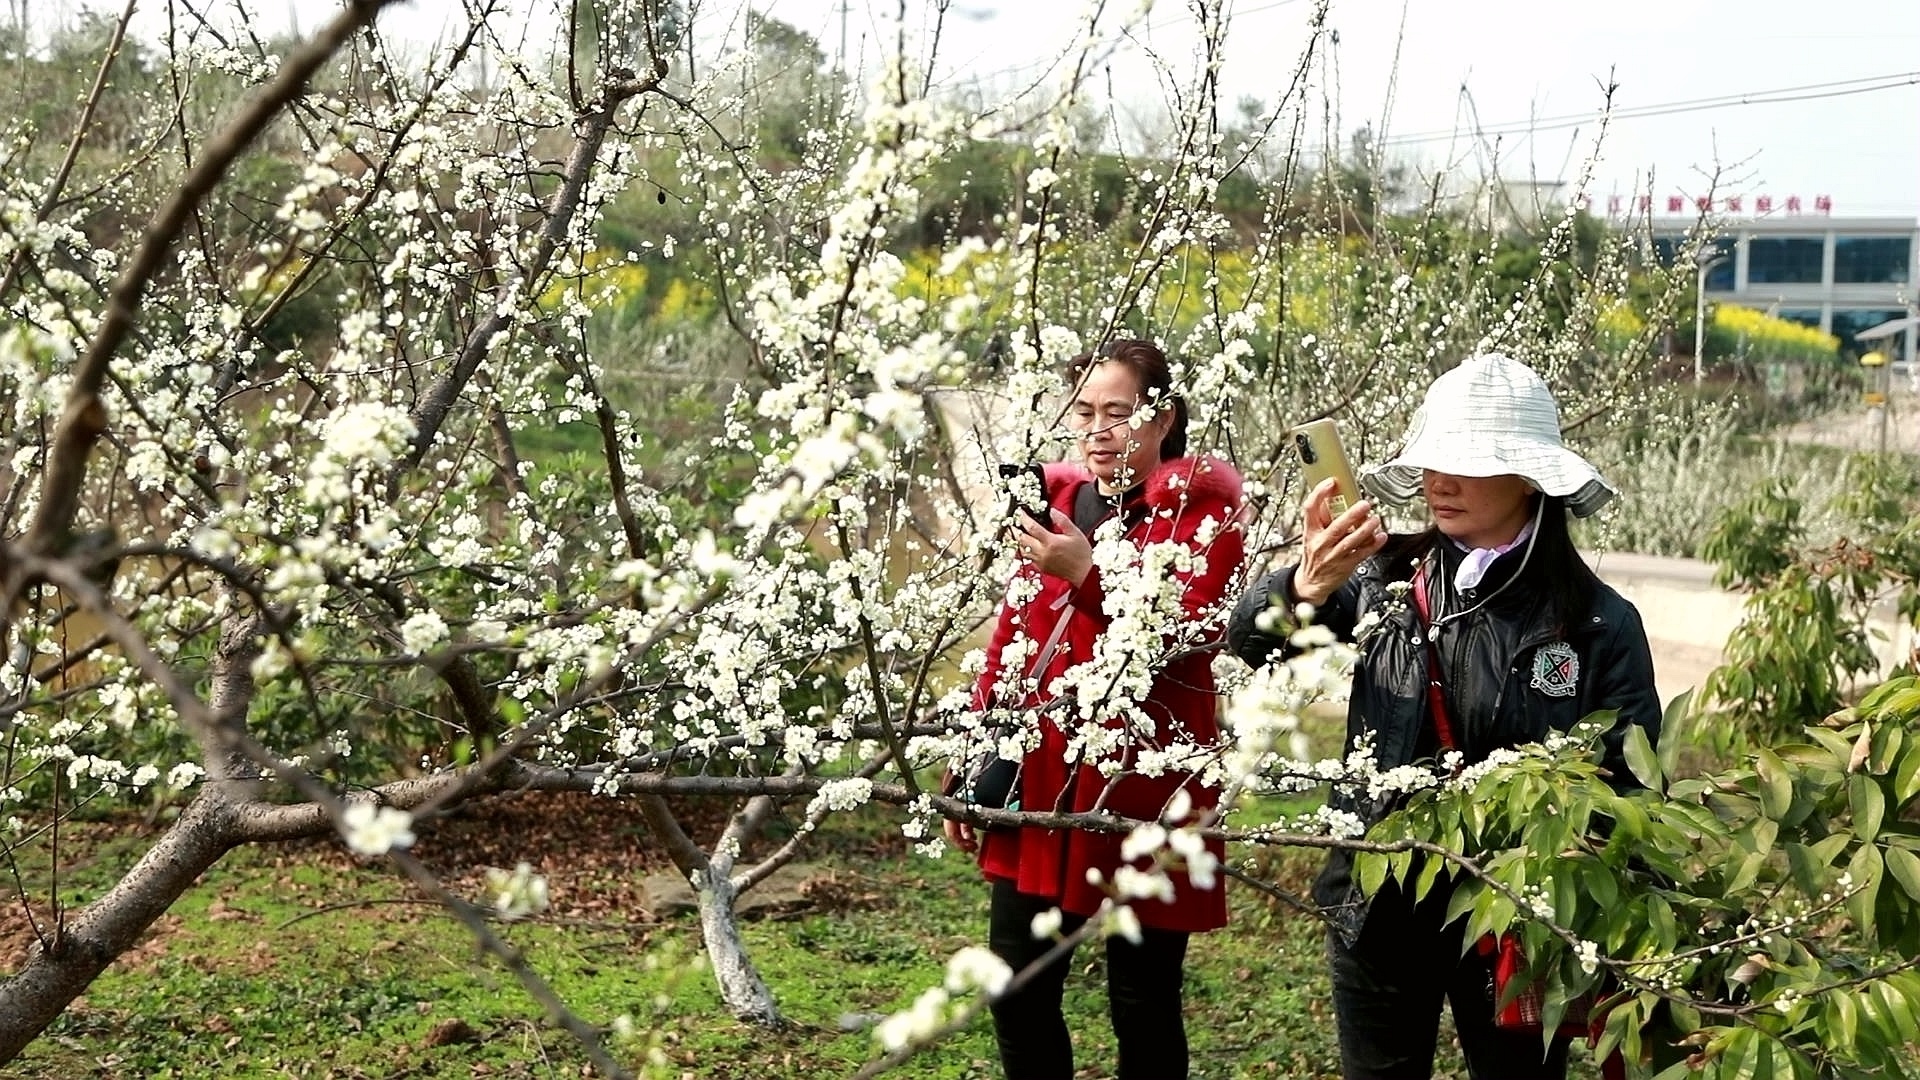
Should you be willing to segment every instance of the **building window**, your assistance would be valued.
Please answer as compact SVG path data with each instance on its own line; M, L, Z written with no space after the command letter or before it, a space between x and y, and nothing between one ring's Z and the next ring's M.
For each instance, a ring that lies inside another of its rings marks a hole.
M1719 260L1709 269L1705 282L1707 291L1732 292L1735 284L1735 241L1731 238L1718 238L1704 245L1700 255L1703 260ZM1684 235L1661 235L1652 237L1653 254L1661 266L1671 268L1685 242Z
M1909 313L1902 309L1845 310L1837 309L1833 312L1831 331L1841 342L1843 350L1858 355L1876 343L1855 343L1854 336L1859 332L1892 320L1906 317Z
M1838 283L1902 284L1909 282L1910 238L1905 236L1836 236L1834 280Z
M1822 237L1754 237L1749 240L1747 280L1749 284L1821 284L1824 241Z
M1822 311L1818 308L1806 309L1782 309L1775 312L1778 318L1817 329L1821 327Z

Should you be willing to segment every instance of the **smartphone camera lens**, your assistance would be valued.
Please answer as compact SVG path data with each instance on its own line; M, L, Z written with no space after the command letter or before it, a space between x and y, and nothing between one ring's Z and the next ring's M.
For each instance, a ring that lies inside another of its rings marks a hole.
M1312 464L1317 460L1311 441L1305 433L1296 433L1294 437L1297 449L1302 462L1306 464Z

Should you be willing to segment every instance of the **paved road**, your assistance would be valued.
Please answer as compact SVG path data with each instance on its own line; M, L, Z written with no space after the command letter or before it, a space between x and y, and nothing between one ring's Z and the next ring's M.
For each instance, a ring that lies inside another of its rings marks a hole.
M1593 559L1597 573L1639 609L1649 636L1659 696L1665 704L1682 692L1701 685L1710 671L1723 662L1723 645L1740 618L1742 598L1719 589L1712 583L1713 565L1699 560L1610 552Z

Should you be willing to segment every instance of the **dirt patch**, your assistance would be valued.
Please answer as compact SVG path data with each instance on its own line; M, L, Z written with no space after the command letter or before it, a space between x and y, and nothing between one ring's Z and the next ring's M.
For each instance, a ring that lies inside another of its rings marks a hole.
M417 840L412 850L456 895L480 901L489 866L511 870L523 861L550 881L550 919L631 927L678 915L683 906L662 901L661 884L678 878L664 846L648 826L636 801L573 793L517 792L480 801L416 823ZM756 914L780 916L815 908L853 909L879 902L877 896L858 876L841 873L790 873L747 894L746 900L765 890ZM256 849L254 857L270 868L317 866L338 877L392 873L380 859L354 856L333 836ZM63 828L62 863L68 867L114 845L137 853L165 830L130 815L120 819L73 823ZM15 894L0 904L0 972L18 969L37 936L53 927L51 910L42 902L29 907ZM712 843L733 808L720 800L689 800L675 807L683 828L699 843ZM364 904L364 916L395 922L440 916L434 904L404 900ZM182 924L176 916L164 916L121 961L140 965L163 953L166 939ZM895 828L853 841L863 855L884 857L904 845ZM206 915L214 921L255 918L215 897ZM766 851L781 839L778 821L758 847ZM28 888L46 887L29 877ZM125 855L129 868L138 854Z

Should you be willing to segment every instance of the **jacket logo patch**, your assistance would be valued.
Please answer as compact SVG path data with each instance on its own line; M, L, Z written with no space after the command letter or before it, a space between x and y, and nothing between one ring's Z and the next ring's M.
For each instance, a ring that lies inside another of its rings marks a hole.
M1535 653L1531 683L1533 687L1549 697L1572 697L1576 691L1579 672L1579 659L1573 648L1567 642L1552 642L1542 647Z

